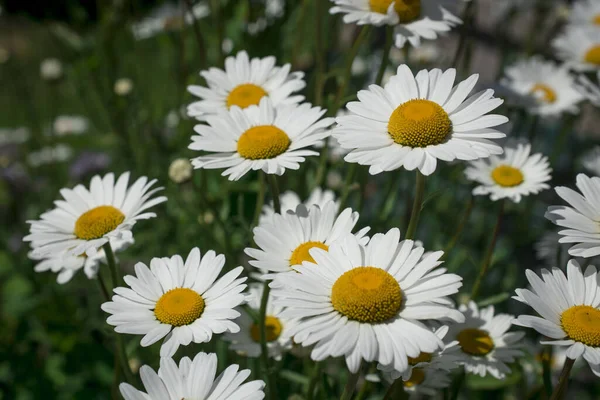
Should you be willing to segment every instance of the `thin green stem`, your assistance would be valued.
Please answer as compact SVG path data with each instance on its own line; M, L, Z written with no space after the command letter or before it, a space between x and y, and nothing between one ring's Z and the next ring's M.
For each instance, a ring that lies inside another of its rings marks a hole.
M221 9L220 0L211 0L210 3L211 13L213 21L215 28L217 39L217 45L218 65L222 65L224 61L224 56L222 46L224 35L223 19L221 15Z
M455 381L453 383L451 387L451 391L450 400L457 400L459 396L462 385L465 380L466 376L466 373L462 370Z
M198 48L198 54L200 58L200 68L205 68L207 65L206 53L206 49L203 36L200 29L199 24L194 15L193 11L193 7L192 0L185 0L186 5L190 16L192 20L192 26ZM221 46L221 44L218 45Z
M405 397L405 394L403 382L402 378L401 377L396 379L388 389L388 390L385 395L383 400L397 400L401 399Z
M456 230L452 238L444 248L444 254L448 254L448 252L452 250L458 241L471 214L475 201L475 197L471 194L468 202L462 217Z
M463 24L460 28L460 34L458 46L456 51L451 65L456 69L460 60L460 57L465 47L467 39L467 25L470 21L472 13L473 8L476 0L471 0L465 7L464 12L462 18Z
M102 277L100 273L99 272L96 280L97 280L102 294L104 299L106 302L110 301L110 293L107 288L103 278Z
M355 373L350 373L348 377L345 385L344 390L340 398L340 400L349 400L351 399L356 387L360 374L360 367L359 370Z
M352 162L348 168L346 175L346 178L344 182L342 194L340 197L340 210L343 210L345 208L349 194L351 185L355 175L357 168L357 164Z
M528 138L528 139L531 144L534 140L538 130L538 127L540 119L539 115L533 115L529 131Z
M313 400L315 391L320 380L320 376L322 368L322 366L321 362L315 362L311 375L307 390L306 399L309 400Z
M369 381L365 379L365 381L356 396L354 400L364 400L369 392L371 388L372 384L371 381ZM375 363L371 363L371 365L368 370L367 374L372 374L376 372L377 370L376 365Z
M121 277L118 271L116 264L114 253L109 241L102 246L104 251L108 266L110 271L112 283L112 288L114 288L121 285Z
M500 227L504 212L505 201L501 199L498 209L497 218L495 226L492 234L492 238L489 244L480 267L480 270L472 289L470 296L470 300L474 300L478 294L481 284L486 274L491 262L495 247L499 234Z
M417 230L419 220L424 198L425 190L425 179L424 175L417 170L416 174L416 178L415 195L412 208L411 215L405 238L408 239L414 239L415 234Z
M543 370L542 374L545 393L545 398L549 397L553 390L552 379L552 367L551 369L552 351L553 350L552 346L546 346L541 352L542 364Z
M277 181L276 175L272 174L266 174L267 176L267 180L269 184L271 195L273 199L274 209L275 213L281 214L280 193Z
M305 20L310 0L304 0L301 7L296 28L296 31L293 49L292 48L291 62L292 68L296 67L300 52L302 48L302 44L306 38L304 34Z
M268 399L276 399L276 384L272 373L270 369L270 366L267 342L266 323L267 304L268 304L270 289L268 280L263 285L263 292L260 305L259 314L259 334L261 353L261 360L267 379Z
M558 400L562 399L564 394L566 391L568 385L568 381L570 373L575 361L574 359L566 358L565 363L561 372L558 383L554 389L550 398L550 400Z
M252 226L257 226L264 203L266 187L265 186L265 177L261 172L258 177L259 183L259 190L256 202L255 210L252 222Z
M394 27L390 25L386 27L386 39L382 55L381 63L376 77L375 84L377 85L381 85L385 71L388 65L390 51L393 44L393 31Z
M321 0L314 0L315 16L315 41L316 63L315 94L315 105L321 106L323 101L322 95L323 95L324 76L326 67L325 58L325 42L323 39L323 4L326 4Z
M121 366L122 371L123 371L126 382L131 383L131 384L135 383L135 378L131 370L126 352L124 341L122 335L116 332L116 342L117 347L115 350L118 355Z

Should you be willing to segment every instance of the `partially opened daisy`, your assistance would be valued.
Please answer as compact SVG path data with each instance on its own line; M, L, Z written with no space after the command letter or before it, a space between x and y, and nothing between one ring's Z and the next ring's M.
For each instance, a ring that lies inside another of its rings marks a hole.
M522 197L537 193L550 187L546 182L551 180L551 170L547 157L539 153L531 154L531 145L519 143L514 146L505 147L504 154L470 162L465 172L467 178L481 184L473 189L473 195L489 195L491 199L495 201L507 198L517 203L521 201Z
M125 400L180 400L184 399L205 400L262 400L265 396L263 390L265 383L260 380L256 380L243 383L251 374L251 370L240 370L238 365L230 365L222 373L217 376L217 354L200 352L192 360L188 357L182 357L178 366L173 359L166 357L160 358L160 367L157 374L151 367L145 365L140 368L140 376L146 392L136 389L128 383L121 383L119 387L121 394Z
M178 255L168 258L152 258L149 269L144 263L136 263L135 268L136 276L128 275L123 278L130 288L120 287L114 289L115 295L110 302L103 303L101 308L110 315L106 322L114 326L117 333L145 335L141 340L141 345L145 347L165 338L160 350L161 357L171 357L177 350L179 346L210 341L213 333L238 332L240 327L233 321L241 314L235 308L246 300L241 292L246 288L245 277L240 278L243 267L236 268L217 279L223 268L226 258L222 255L216 255L214 251L209 251L202 257L199 249L194 247L185 261Z
M90 280L96 277L101 264L106 262L105 252L102 248L92 256L88 256L84 253L77 256L66 253L62 253L52 254L50 257L36 256L31 253L28 256L33 260L39 261L34 268L34 272L40 272L51 271L57 274L57 283L62 284L66 283L71 280L78 270L82 270ZM133 243L133 239L117 239L115 238L110 240L112 251L117 252L127 247Z
M206 80L208 87L192 85L188 87L188 91L201 99L189 105L187 111L189 116L204 120L209 116L218 114L229 109L234 106L244 109L252 105L258 105L262 98L269 98L275 106L285 104L297 104L303 100L304 96L292 94L299 91L305 87L304 72L294 72L290 73L291 65L287 64L281 67L275 66L276 61L275 57L257 58L250 59L245 51L241 51L235 56L226 57L224 70L212 67L207 71L203 71L199 74Z
M282 318L280 314L283 308L273 305L272 296L270 294L267 303L265 324L266 330L266 339L269 356L274 358L279 361L284 351L289 350L292 346L292 341L289 332L295 321L288 318ZM241 315L236 321L240 326L240 331L236 333L228 333L223 336L224 340L231 342L229 349L235 351L239 354L249 357L255 358L261 356L260 335L259 325L245 311L241 311ZM262 284L255 284L250 286L247 302L249 308L258 316L264 287Z
M600 69L600 28L596 27L582 26L575 26L571 25L566 28L552 43L558 57L566 63L572 68L579 71L595 70Z
M422 39L436 39L438 35L450 31L454 27L463 22L452 13L458 12L458 5L456 0L332 0L336 5L330 9L331 14L338 13L344 14L343 19L345 23L356 23L361 26L367 24L376 26L387 25L395 26L395 45L401 49L408 41L412 46L418 47Z
M545 269L541 270L541 278L530 269L525 272L532 289L517 289L515 299L529 305L537 312L540 316L521 315L512 323L522 326L532 328L549 339L540 343L567 347L567 357L574 360L583 355L595 375L600 376L600 295L597 271L594 266L588 266L584 273L574 259L567 264L567 275L558 268L554 268L550 271Z
M596 106L600 108L600 71L597 72L596 79L596 84L590 80L584 75L580 75L577 81L577 89L581 92L583 96Z
M564 112L575 113L579 111L578 105L584 98L576 87L574 77L565 65L559 65L538 57L534 57L519 61L505 69L505 76L500 82L510 90L522 96L532 98L527 108L530 113L548 116L558 116Z
M558 233L562 236L559 243L577 243L569 249L569 254L575 257L583 257L587 258L600 255L600 177L589 177L583 174L578 174L576 180L576 184L582 194L566 187L555 187L556 193L571 206L550 206L545 216L555 224L565 228Z
M331 201L336 204L336 213L339 209L339 201L336 201L336 197L334 192L330 190L324 190L318 187L311 192L311 194L303 203L297 193L291 191L287 191L280 195L280 204L282 213L289 211L295 211L298 205L302 204L308 208L309 208L313 205L317 205L322 209L325 205L327 203ZM265 204L262 209L262 212L259 219L259 225L263 224L270 220L275 213L272 200L269 204Z
M425 175L430 175L436 170L438 159L445 161L479 159L502 153L502 148L492 140L505 137L505 134L491 128L509 121L506 117L488 113L501 105L503 101L493 97L494 90L488 89L468 97L479 77L474 75L454 86L456 70L421 70L415 77L407 65L401 65L383 89L375 84L358 92L358 102L348 103L347 108L353 114L336 119L338 124L333 133L343 147L352 151L345 157L346 161L370 166L370 174L376 174L401 168L411 170L418 169Z
M584 156L582 160L582 164L584 168L588 170L592 175L600 177L600 146L596 146L587 152Z
M424 251L423 247L415 247L412 240L400 241L399 229L391 229L387 234L375 234L367 246L362 246L354 235L349 235L333 243L327 251L320 248L311 248L310 255L315 262L306 261L296 268L299 274L281 274L282 286L273 290L275 304L286 307L280 315L301 320L292 329L294 341L306 347L314 345L311 354L313 360L319 361L329 357L344 357L350 371L356 374L362 361L375 361L383 365L392 365L395 370L402 371L408 368L408 357L417 358L422 352L432 353L444 346L442 340L424 323L428 321L453 320L462 321L464 317L454 308L449 296L457 292L462 283L458 275L446 273L445 268L438 268L443 252L439 251L422 258Z
M507 314L494 314L494 306L489 306L481 309L471 300L468 305L461 305L460 309L465 318L464 322L450 325L450 331L445 339L451 341L457 340L463 357L461 361L466 371L483 377L489 374L495 378L501 379L512 371L506 363L513 363L517 357L523 356L521 340L525 332L509 332L514 316Z
M193 137L189 149L213 153L193 158L192 163L195 168L217 169L227 168L222 174L232 180L237 180L251 170L262 170L266 173L282 175L286 168L297 170L307 156L319 155L315 151L306 149L328 136L330 132L326 129L335 121L331 118L321 118L327 111L317 107L313 107L307 103L300 105L284 105L274 108L270 98L263 98L258 105L252 105L242 110L235 105L230 111L206 118L208 125L196 125L194 129L198 135Z
M569 16L569 23L575 26L582 26L588 25L600 28L600 3L596 0L577 0L571 8Z
M141 177L128 187L129 173L125 172L115 181L115 175L110 173L102 177L96 175L92 178L89 190L81 184L72 189L61 189L60 193L64 199L55 201L56 208L41 215L41 220L30 221L30 234L23 239L30 242L35 256L51 257L66 251L70 255L78 256L85 253L89 256L95 255L99 248L113 239L126 240L132 237L131 229L138 220L153 218L156 214L146 210L168 199L163 196L151 198L160 188L151 189L156 182L145 177Z

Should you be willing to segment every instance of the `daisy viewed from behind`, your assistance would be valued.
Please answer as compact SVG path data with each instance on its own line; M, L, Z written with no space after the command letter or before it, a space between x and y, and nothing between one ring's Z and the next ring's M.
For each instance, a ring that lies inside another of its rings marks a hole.
M558 268L554 268L550 271L545 269L541 270L541 278L530 269L525 272L532 289L517 289L514 299L531 306L540 316L521 315L512 323L522 326L531 328L550 339L540 343L558 346L567 346L567 358L575 360L581 356L587 361L594 375L600 376L600 290L598 286L597 269L593 266L588 266L584 273L574 259L567 264L567 275Z
M262 400L265 396L263 389L266 385L261 379L242 383L247 380L251 373L250 369L240 370L238 365L230 365L222 373L217 376L217 354L200 352L192 360L188 357L183 357L177 365L173 359L165 357L160 358L160 367L157 374L150 366L145 365L140 368L140 376L146 392L139 391L127 383L121 383L119 387L121 394L125 400L180 400L184 399L205 400Z
M311 353L312 360L320 361L330 357L345 357L347 366L352 373L356 373L362 361L375 361L383 365L391 365L396 371L404 371L408 366L408 357L418 357L422 352L431 353L444 346L442 340L423 323L427 321L451 320L462 321L463 315L453 308L451 300L447 297L457 292L462 283L459 276L446 273L444 268L435 269L440 265L441 251L431 253L423 258L424 248L415 246L412 240L400 240L399 229L391 229L387 234L375 234L366 246L362 246L354 235L349 235L333 243L328 251L318 248L311 249L310 254L315 262L306 261L296 268L299 274L281 274L282 286L272 290L276 305L286 307L281 316L300 319L292 329L294 341L305 347L314 346Z
M193 158L192 163L195 168L217 169L226 168L222 175L228 176L229 180L237 180L251 170L262 170L268 174L282 175L286 168L297 170L307 156L319 155L315 151L306 149L329 135L328 127L335 121L331 118L321 118L327 111L317 107L313 107L307 103L300 105L284 105L274 108L270 98L263 98L258 105L252 105L242 110L235 105L230 111L206 118L208 125L196 125L194 129L198 135L192 136L192 142L188 147L193 150L213 153Z
M30 234L23 239L30 242L33 248L32 252L33 256L51 257L65 252L76 257L85 253L89 256L95 255L99 248L113 239L127 240L132 237L131 229L138 220L153 218L156 214L146 210L167 200L165 196L151 197L163 188L150 189L157 181L142 177L128 187L129 171L119 176L115 183L115 175L110 173L102 177L96 175L92 178L89 190L81 184L72 189L61 189L60 193L64 199L55 201L56 208L41 215L40 220L30 221Z
M333 201L336 205L336 214L339 209L339 201L336 201L336 197L334 192L330 190L324 190L317 187L311 193L306 201L302 202L298 194L292 191L287 191L280 195L280 202L282 213L289 211L295 211L298 205L302 204L308 208L309 208L313 205L317 205L322 209L326 203ZM273 202L268 203L263 206L259 221L259 226L271 219L275 212L273 208Z
M290 73L291 65L287 64L281 67L275 66L276 61L275 57L257 58L250 59L245 51L241 51L235 56L227 57L225 61L225 71L214 67L200 73L207 81L208 87L192 85L188 87L188 91L193 95L202 99L189 105L187 111L189 116L204 121L208 116L218 114L229 109L234 106L244 109L252 105L258 105L261 99L268 97L275 106L285 104L285 105L296 104L302 101L304 97L300 95L291 95L305 87L304 72L296 72Z
M576 185L582 194L566 187L555 187L556 193L571 206L551 206L546 213L545 217L557 225L566 228L558 232L562 237L558 242L563 243L576 243L569 250L569 254L575 257L581 257L588 258L600 255L600 177L589 177L584 174L578 174L576 180Z
M115 295L110 302L103 303L101 309L112 315L108 317L107 323L114 326L117 333L144 335L140 343L145 348L165 337L160 350L161 357L172 357L180 346L211 341L213 333L238 332L240 327L233 321L241 314L234 309L246 300L241 292L246 288L245 277L240 278L243 267L236 268L217 279L223 268L226 258L222 255L216 255L214 251L208 251L202 258L199 248L193 248L185 261L178 255L168 258L152 258L149 268L141 262L135 265L135 276L128 275L123 278L130 288L120 287L114 289Z
M587 71L600 69L600 28L596 27L582 26L567 26L564 32L554 39L552 44L556 52L557 57L564 61L570 67L578 71Z
M531 145L519 143L514 147L506 147L504 154L470 162L465 171L467 179L481 184L473 189L473 195L490 195L491 200L495 201L507 198L517 203L521 201L522 197L537 193L550 187L546 182L550 181L551 170L547 157L539 153L531 154Z
M333 133L343 147L352 151L345 157L346 161L370 166L369 173L376 174L401 168L409 170L419 169L422 174L429 175L435 171L438 159L449 162L455 160L474 160L502 153L502 148L493 141L506 135L492 128L508 121L507 117L488 113L500 106L503 101L493 96L494 91L490 89L469 96L478 79L478 75L474 75L454 86L456 69L449 69L444 72L438 69L420 71L415 77L407 65L401 65L385 86L370 85L368 90L358 91L358 102L347 103L347 107L351 114L337 119L338 124Z

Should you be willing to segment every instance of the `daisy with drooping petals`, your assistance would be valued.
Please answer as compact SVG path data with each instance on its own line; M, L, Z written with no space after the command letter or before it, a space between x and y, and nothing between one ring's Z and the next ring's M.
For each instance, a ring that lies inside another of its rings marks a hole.
M488 89L468 97L479 77L474 75L454 86L456 69L449 69L443 73L438 69L420 71L415 77L407 65L401 65L384 88L374 85L358 92L358 102L347 103L347 108L353 114L336 119L338 124L333 133L342 147L353 150L345 157L346 161L370 166L369 173L375 174L403 167L408 170L419 169L422 174L429 175L435 171L438 159L445 161L479 159L502 153L502 148L492 140L502 138L506 135L491 128L509 121L506 117L488 113L502 104L503 100L493 97L494 90Z
M596 0L579 0L572 5L569 17L569 23L575 26L590 25L600 28L600 3Z
M184 399L205 400L262 400L265 396L263 390L265 383L260 380L256 380L243 383L251 374L250 370L239 370L239 365L230 365L217 377L217 354L200 352L192 360L186 356L181 359L178 366L173 359L165 357L160 359L160 367L157 374L151 367L145 365L140 368L140 376L146 392L139 391L127 383L121 383L119 387L121 394L125 400L180 400Z
M72 189L62 189L60 192L64 199L55 201L56 208L41 215L40 220L28 221L31 226L29 235L23 239L32 243L32 255L37 256L49 257L66 252L70 255L78 256L85 253L89 256L94 256L100 247L114 239L127 240L132 237L131 229L138 220L153 218L156 214L146 210L168 199L163 196L151 198L160 188L150 189L156 182L143 176L128 187L129 173L127 172L119 176L116 183L114 174L110 173L102 177L96 175L92 178L89 190L81 184Z
M299 196L294 191L287 191L280 195L280 202L282 213L286 213L288 211L295 211L298 205L302 204L309 209L313 205L318 205L321 209L330 201L335 203L336 207L336 214L339 209L339 201L336 201L336 197L334 192L330 190L323 190L320 188L315 188L305 202L302 202ZM259 219L259 226L270 220L275 213L272 200L269 204L265 204L262 209L262 212Z
M354 235L349 235L333 243L327 251L320 248L310 249L310 255L314 262L306 261L296 268L299 274L280 274L282 286L273 290L274 304L285 307L281 316L300 319L292 329L294 341L306 347L314 345L311 354L313 360L319 361L329 357L344 357L350 371L356 374L362 361L375 361L383 365L389 365L401 372L408 368L408 357L417 358L422 352L432 353L444 346L442 340L424 324L425 321L448 320L462 321L464 317L454 308L449 296L457 292L462 283L458 275L445 273L445 268L436 269L443 252L437 251L422 259L423 247L415 247L412 240L400 240L400 231L392 228L387 234L375 234L367 246L362 246Z
M266 331L266 338L269 357L280 360L283 352L292 348L292 341L289 334L290 328L293 324L292 320L280 317L283 308L273 305L272 295L269 295L267 304L265 325ZM240 326L240 331L236 333L226 333L222 339L231 342L229 349L235 351L239 354L249 357L255 358L261 356L260 335L259 326L246 312L241 310L241 316L236 321ZM254 284L250 286L247 302L248 305L258 316L263 292L263 284Z
M575 113L579 112L578 103L582 101L583 97L576 87L574 78L565 65L558 65L550 61L546 61L539 57L533 57L529 59L519 61L505 69L505 77L501 80L501 84L513 92L520 95L531 99L527 107L529 112L545 116L558 116L564 112Z
M517 203L521 201L522 197L537 193L550 187L546 182L550 181L551 169L547 158L539 153L531 154L531 145L519 143L516 147L506 147L504 154L486 159L470 162L465 171L466 178L481 184L473 189L473 195L490 195L491 200L495 201L508 198Z
M564 32L555 39L552 43L558 57L564 61L570 67L576 70L581 71L596 70L600 68L600 28L583 26L568 26Z
M582 164L584 168L588 170L592 175L600 177L600 146L596 146L585 154L582 160Z
M577 83L578 83L577 87L584 97L597 107L600 107L600 71L598 71L596 83L594 83L587 78L586 76L582 75L579 77Z
M225 61L225 71L214 67L200 73L207 81L208 88L194 85L187 87L190 93L202 99L189 105L187 109L188 115L199 120L205 120L208 116L218 114L229 109L234 106L244 109L252 105L258 105L261 99L270 98L274 106L296 104L302 101L304 97L300 95L291 95L305 87L304 72L296 72L290 73L291 65L287 64L282 67L275 67L276 58L272 57L250 59L245 51L241 51L234 57L227 57Z
M115 332L122 333L144 335L140 344L146 348L166 336L160 350L161 357L172 357L180 345L187 345L191 342L200 343L211 341L213 333L238 332L240 327L233 321L241 314L234 309L246 300L241 292L246 288L245 277L239 278L244 267L237 267L217 280L225 262L225 257L210 250L202 258L199 248L194 248L189 254L185 262L179 255L168 258L152 258L149 269L144 263L136 263L135 268L136 276L127 275L123 278L130 288L120 287L114 289L115 295L110 302L103 303L101 307L105 312L112 314L106 321L115 327Z
M306 149L329 135L328 127L334 122L333 118L320 118L327 112L319 107L313 107L307 103L300 105L285 105L274 108L269 98L263 98L258 105L249 106L243 110L234 105L229 112L224 112L217 116L206 117L208 125L196 125L194 129L198 135L192 137L192 142L188 147L193 150L215 153L191 159L194 167L210 169L227 168L222 174L231 180L237 180L251 170L262 170L268 174L282 175L286 168L297 170L307 156L319 155L315 151Z
M505 314L494 314L494 307L490 306L481 309L471 300L468 305L461 305L460 309L466 320L462 323L451 325L449 334L446 336L446 340L457 340L462 354L462 363L466 371L483 377L489 374L497 379L501 379L512 370L505 364L514 362L516 357L520 357L524 353L520 350L522 346L520 342L525 332L508 332L511 327L511 321L515 318L511 315Z
M595 375L600 376L600 305L600 290L598 284L597 269L593 266L588 266L584 273L575 259L568 262L566 276L560 269L554 268L550 271L545 269L541 270L541 278L530 269L525 272L532 289L517 289L516 294L513 298L532 307L541 316L521 315L512 323L522 326L531 328L551 339L540 343L558 346L567 346L567 357L574 360L583 355Z
M89 279L96 278L101 262L105 263L106 261L104 250L101 247L96 254L92 256L88 256L84 253L78 256L62 253L54 254L49 257L36 256L31 253L28 255L32 260L41 261L34 266L34 272L43 272L49 270L57 274L57 283L64 284L71 280L77 271L82 270ZM127 247L133 243L133 238L127 239L113 239L110 241L112 249L115 253Z
M546 213L545 217L557 225L567 228L558 232L563 236L558 242L563 243L577 243L569 249L569 254L575 257L581 257L588 258L600 255L600 177L589 177L583 174L578 174L576 180L576 184L582 194L566 187L555 187L556 193L573 207L563 206L551 206Z

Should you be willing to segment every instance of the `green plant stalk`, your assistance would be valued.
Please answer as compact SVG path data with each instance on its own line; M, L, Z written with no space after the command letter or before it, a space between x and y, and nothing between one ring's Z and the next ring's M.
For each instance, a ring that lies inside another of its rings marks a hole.
M109 268L111 276L112 284L112 288L119 287L122 283L122 279L118 271L116 264L114 253L110 244L110 242L106 242L102 247L105 253L106 258Z
M543 370L542 374L545 393L545 397L548 398L553 391L551 362L552 358L552 350L553 350L551 346L547 346L541 351L542 359L542 364Z
M490 265L498 237L502 219L504 212L505 200L501 200L498 209L497 220L492 234L492 238L489 244L482 262L479 273L474 284L470 295L470 299L474 300L478 294L481 284Z
M217 45L218 65L222 65L224 62L224 56L222 46L223 41L224 37L224 32L223 19L221 13L221 9L220 0L210 0L210 10L215 28L217 36Z
M391 48L393 44L393 32L394 26L386 26L386 39L384 47L380 66L376 77L375 84L377 85L381 85L383 77L389 61L389 56ZM407 64L409 60L405 60ZM408 47L408 43L406 46Z
M360 367L359 370L355 373L350 373L348 377L342 394L340 398L340 400L349 400L351 399L356 387L360 373Z
M302 48L302 44L305 39L304 31L305 23L304 23L307 13L308 6L311 0L304 0L301 6L300 13L298 18L296 35L292 51L291 60L292 70L297 66L298 54Z
M415 234L417 230L419 220L424 198L425 190L425 177L421 172L417 170L416 174L416 178L415 195L409 223L406 233L405 238L408 239L414 239Z
M266 174L267 176L267 180L269 184L271 195L273 199L274 209L275 213L281 214L280 193L278 185L276 176L273 174Z
M252 223L253 226L257 226L265 199L265 178L263 174L259 172L258 180L259 178L259 190L256 202L256 205Z
M207 65L206 49L204 39L198 22L193 14L193 5L192 0L185 0L185 3L192 19L192 26L198 49L200 59L200 63L199 67L204 69ZM219 48L221 45L219 43Z
M404 388L402 377L398 377L392 384L388 389L385 395L383 400L398 400L403 399L407 397Z
M371 382L365 379L365 381L357 394L355 398L355 400L364 400L369 392L371 388L372 384ZM377 370L376 365L375 363L371 363L371 365L368 370L367 374L372 374L376 372Z
M538 124L539 126L540 119L539 115L533 115L531 121L530 129L529 130L528 139L530 143L534 143L533 142L538 131Z
M315 106L321 106L323 102L323 94L324 76L326 68L325 57L325 48L323 38L323 14L322 5L326 3L321 0L314 0L315 16L315 37L316 67L315 92Z
M317 388L318 383L320 380L320 374L322 369L322 365L321 362L316 361L311 374L309 384L307 390L306 399L309 400L313 400L314 398L315 389Z
M569 377L570 373L575 361L574 359L566 358L565 363L561 372L558 383L554 389L550 398L550 400L559 400L563 398L563 395L566 391Z
M352 162L348 168L345 181L344 182L342 194L340 198L340 205L339 209L342 210L345 208L349 194L351 184L357 169L357 164Z
M475 197L471 194L468 202L462 217L458 226L455 233L444 249L444 254L446 254L453 249L458 241L471 214L475 201Z
M463 23L460 30L460 34L458 46L456 51L451 65L456 69L460 60L460 57L466 45L467 37L467 32L466 25L470 22L472 13L476 0L473 0L466 4L462 17Z

